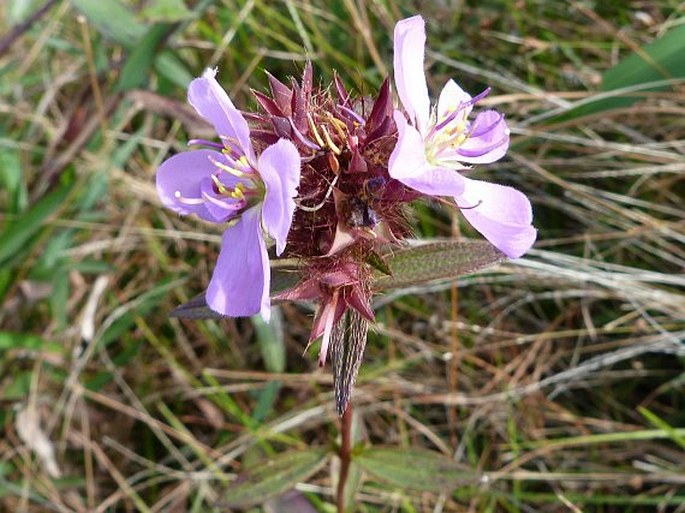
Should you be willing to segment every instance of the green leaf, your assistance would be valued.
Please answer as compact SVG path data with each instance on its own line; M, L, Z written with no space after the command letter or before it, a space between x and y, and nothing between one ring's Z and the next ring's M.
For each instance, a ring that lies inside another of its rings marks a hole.
M656 427L661 429L667 433L671 439L683 449L685 449L685 437L678 433L676 429L647 408L640 406L638 410L650 423Z
M671 29L662 37L632 53L604 73L601 88L602 93L616 92L616 95L598 94L596 100L591 99L582 101L580 105L548 120L548 122L560 122L608 110L627 107L644 98L645 93L669 90L672 86L662 83L666 79L685 79L685 59L682 55L685 51L685 25L681 24ZM625 88L638 89L630 93L624 92Z
M141 11L140 16L148 21L170 23L185 20L194 17L193 12L188 9L183 0L153 0Z
M158 48L168 35L172 25L168 24L157 24L150 28L138 44L133 48L124 65L118 82L116 86L116 91L124 91L142 87L146 82L149 72L153 65Z
M146 33L146 25L137 21L132 11L124 4L118 0L71 0L72 5L103 35L127 48L133 48Z
M388 275L392 275L392 272L390 268L383 257L374 251L372 251L367 259L367 263L372 266L375 270L379 271L383 274Z
M222 316L208 308L206 302L204 293L201 293L190 300L171 311L169 315L172 317L192 319L220 319ZM287 267L280 267L272 268L271 275L271 296L293 286L300 280L301 276L296 267L291 266Z
M0 154L0 184L5 188L6 192L9 196L9 202L7 206L7 212L14 213L18 213L24 210L28 203L28 196L25 184L25 174L22 169L19 153L11 149L4 149Z
M485 241L465 240L447 240L422 244L397 251L386 259L392 272L391 276L377 272L373 286L374 291L379 291L421 284L440 279L453 279L461 275L469 274L505 261L507 257L491 244Z
M44 339L38 336L29 334L8 332L2 331L4 332L0 332L0 352L12 349L33 350L39 350L47 343Z
M172 51L165 51L160 53L155 60L155 68L158 73L169 81L183 89L186 89L194 77L190 72L185 64Z
M327 449L308 449L301 451L294 451L278 455L245 470L236 481L229 485L220 502L222 506L235 507L243 507L260 504L270 498L281 494L292 488L298 483L306 480L323 467L327 460L328 454Z
M377 269L374 275L373 290L375 292L421 284L436 280L453 279L458 276L472 273L505 261L507 257L488 242L462 239L428 242L398 250L383 257L392 275L387 275L387 270ZM170 315L174 317L196 319L221 318L221 316L207 308L203 293L172 311ZM272 269L271 296L295 285L301 279L301 273L296 266L281 265Z
M281 312L277 306L274 306L271 311L271 318L269 323L264 322L260 315L255 315L251 319L256 331L257 338L266 370L270 372L279 373L285 371L285 351L284 330Z
M72 180L65 180L59 187L43 197L24 213L6 225L5 229L0 235L0 266L13 257L20 251L26 249L26 242L42 228L47 218L62 206L72 188Z
M441 492L453 490L460 486L477 484L479 477L474 471L465 468L441 453L420 449L384 448L370 448L354 456L354 461L370 474L394 486L401 488L409 488L424 491Z

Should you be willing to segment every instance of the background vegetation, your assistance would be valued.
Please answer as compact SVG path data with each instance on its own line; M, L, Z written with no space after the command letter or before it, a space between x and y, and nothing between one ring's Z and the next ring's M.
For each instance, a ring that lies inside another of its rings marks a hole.
M367 474L358 481L355 512L685 511L685 308L683 179L685 175L684 6L674 0L622 2L558 2L547 0L436 1L252 0L47 1L9 0L0 4L0 510L10 512L226 511L214 503L241 468L292 449L330 447L338 431L329 370L318 370L313 353L302 356L312 313L300 305L283 305L270 328L255 320L179 321L167 313L205 288L218 250L219 230L192 218L180 218L161 207L153 186L156 167L170 154L184 149L187 138L212 135L185 104L185 86L207 66L219 66L221 81L239 106L254 108L250 88L265 90L265 69L282 79L299 73L307 56L324 85L336 69L351 88L372 93L392 67L392 28L396 20L421 12L428 21L430 84L434 92L451 76L473 94L492 85L488 104L506 112L514 134L509 158L478 170L478 175L525 190L532 200L540 239L528 256L476 275L386 295L377 299L378 324L371 336L354 399L357 441L363 446L437 450L482 477L450 491L417 490ZM253 509L268 512L332 512L335 460L287 495ZM416 210L415 229L421 238L474 235L437 205Z

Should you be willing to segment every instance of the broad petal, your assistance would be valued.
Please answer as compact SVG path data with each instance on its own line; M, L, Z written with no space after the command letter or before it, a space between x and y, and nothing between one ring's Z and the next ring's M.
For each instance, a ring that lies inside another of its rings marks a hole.
M398 140L394 149L389 158L389 173L391 177L401 181L405 179L420 176L432 166L426 161L425 150L425 142L423 137L416 128L408 123L404 115L399 111L394 111L394 118L398 132Z
M225 91L219 84L215 78L216 70L207 68L201 77L193 80L188 88L188 101L200 115L214 126L218 135L237 140L238 145L251 163L255 163L255 155L250 140L250 132L248 124L242 115L236 108Z
M465 178L455 170L451 169L435 167L428 170L418 177L407 178L400 180L406 185L424 194L431 196L456 196L460 194L464 191L464 182Z
M500 159L505 155L509 145L509 129L503 116L494 110L488 110L478 114L470 129L473 135L466 139L457 151L459 155L458 159L463 162L476 164L481 163L491 163Z
M532 210L530 202L524 194L514 188L492 183L464 178L465 188L464 192L456 197L457 204L462 208L461 212L473 227L510 258L517 258L521 256L532 246L536 239L537 231L532 225Z
M279 256L284 250L288 233L290 229L295 208L294 196L296 196L300 178L300 170L301 166L299 153L294 144L287 140L281 138L278 142L266 148L259 157L258 170L261 177L266 186L266 192L262 212L262 220L265 230L276 240L276 252Z
M426 133L430 114L430 104L424 69L424 57L426 37L425 30L425 23L422 17L418 15L413 17L399 21L396 25L394 31L394 58L393 62L395 82L400 100L413 122L422 133Z
M389 159L389 173L391 177L420 192L432 196L455 196L462 193L464 189L463 182L464 178L454 170L431 166L426 159L424 149L424 141L418 131L407 122L403 115L396 110L395 119L398 130L398 141Z
M220 254L206 293L207 303L211 309L223 315L234 317L251 316L259 312L267 323L270 316L269 290L270 286L270 267L265 243L262 236L259 207L253 207L243 213L238 223L226 230L223 235Z
M454 80L450 79L445 85L442 90L439 97L437 107L438 116L437 121L439 123L449 114L459 107L462 104L469 102L472 98L469 94L464 91ZM463 108L459 116L467 117L473 107L470 105Z
M163 204L168 208L182 215L195 214L208 221L217 222L216 218L207 209L202 199L202 185L205 180L210 179L211 175L218 170L210 160L212 158L220 160L224 158L220 153L210 150L195 150L177 154L164 161L157 170L156 179L157 192ZM184 199L191 200L184 203ZM199 200L194 204L192 200Z

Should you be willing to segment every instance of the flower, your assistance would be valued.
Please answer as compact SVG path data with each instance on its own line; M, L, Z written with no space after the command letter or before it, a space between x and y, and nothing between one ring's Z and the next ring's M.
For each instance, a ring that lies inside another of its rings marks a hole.
M394 33L394 69L396 86L401 103L407 115L395 109L394 118L398 132L398 140L389 160L389 175L410 187L430 196L452 196L471 225L510 258L518 258L530 248L536 239L537 231L531 226L532 212L530 202L524 194L510 187L467 178L454 170L469 170L467 164L490 163L503 157L509 145L509 131L503 116L492 109L478 114L472 123L467 120L473 106L487 94L488 90L473 98L461 89L453 80L449 80L441 92L436 106L431 108L423 66L426 35L424 21L419 15L397 22Z
M342 264L329 265L327 271L319 271L313 268L309 269L309 278L304 280L293 287L276 295L275 299L294 301L309 301L316 300L319 304L312 326L310 337L305 352L317 338L322 337L318 363L321 368L325 365L334 326L339 322L349 308L359 313L361 317L371 322L375 320L370 301L369 281L363 270L358 264L349 261Z
M191 81L188 92L188 101L201 116L213 125L222 143L194 140L188 144L202 144L210 148L184 152L171 157L159 167L156 178L157 191L164 205L182 215L195 214L205 220L216 223L231 222L223 234L220 253L206 295L207 304L212 310L227 316L247 316L259 313L268 322L270 314L270 271L265 232L275 241L277 256L283 252L295 208L294 199L300 176L300 157L296 147L289 140L281 139L269 146L257 157L250 139L250 129L245 119L215 79L216 70L207 69L201 77Z

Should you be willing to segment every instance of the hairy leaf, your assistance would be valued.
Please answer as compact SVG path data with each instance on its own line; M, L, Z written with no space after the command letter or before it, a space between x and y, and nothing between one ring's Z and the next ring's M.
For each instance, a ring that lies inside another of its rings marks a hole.
M328 454L326 449L309 449L301 451L294 451L278 455L243 471L236 481L229 485L220 502L222 506L235 507L244 507L263 503L268 499L281 494L292 488L298 483L307 479L320 469L326 463Z
M383 266L376 268L372 290L376 292L426 283L431 281L453 279L458 276L475 272L505 261L507 257L487 241L461 240L432 241L401 249L383 256L378 262L383 262ZM207 308L203 293L175 309L169 314L174 317L196 319L217 319L222 317ZM302 278L302 274L295 264L277 267L272 269L271 295L276 294L293 286Z
M201 293L190 300L171 311L170 316L179 318L194 319L220 319L222 316L208 308L205 298L205 294ZM293 286L299 281L301 274L293 267L272 268L271 283L271 296Z
M476 472L466 468L441 453L420 449L382 448L370 448L354 456L354 461L367 472L387 483L402 488L410 488L425 491L439 492L453 490L460 486L476 484L479 478Z
M400 250L385 258L393 275L388 276L377 272L373 287L374 291L379 291L421 284L440 279L448 279L467 274L495 265L506 260L506 256L488 242L462 239L430 242Z

